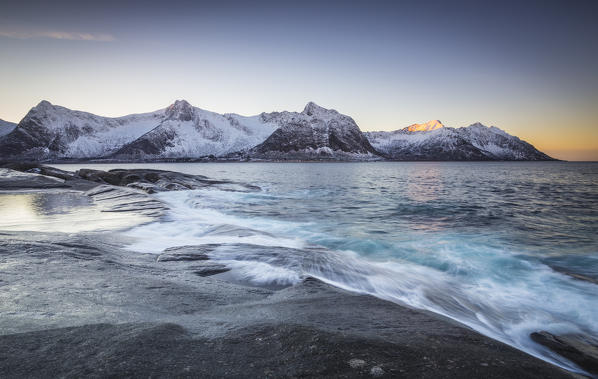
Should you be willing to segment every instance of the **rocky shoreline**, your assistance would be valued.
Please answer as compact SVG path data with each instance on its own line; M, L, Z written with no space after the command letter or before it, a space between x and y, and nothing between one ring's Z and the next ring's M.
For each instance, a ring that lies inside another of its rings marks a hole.
M134 254L121 248L127 241L119 233L57 233L0 231L0 371L3 377L259 377L480 377L557 378L575 375L480 334L441 316L395 304L371 296L344 291L312 278L305 278L300 284L280 289L262 288L230 282L222 274L229 268L211 261L204 251L208 246L185 246L154 254ZM71 173L33 164L12 164L0 179L0 189L12 191L26 187L13 171L25 172L36 180L27 181L39 191L55 188L69 188L108 204L112 211L145 212L150 217L159 217L166 208L148 193L213 186L248 191L258 190L254 186L156 170L114 170L109 172L86 170ZM591 351L586 349L585 359L593 365Z

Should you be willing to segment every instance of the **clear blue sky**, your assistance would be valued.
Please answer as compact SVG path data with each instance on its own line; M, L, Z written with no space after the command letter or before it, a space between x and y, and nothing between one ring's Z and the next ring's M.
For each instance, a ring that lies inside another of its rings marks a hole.
M40 100L102 115L113 116L156 110L184 97L195 106L214 111L252 114L276 110L301 110L309 100L352 116L363 130L391 130L437 118L448 126L465 126L477 121L502 128L558 158L598 160L598 52L598 1L566 1L429 1L299 2L203 1L3 2L0 7L0 118L17 122Z

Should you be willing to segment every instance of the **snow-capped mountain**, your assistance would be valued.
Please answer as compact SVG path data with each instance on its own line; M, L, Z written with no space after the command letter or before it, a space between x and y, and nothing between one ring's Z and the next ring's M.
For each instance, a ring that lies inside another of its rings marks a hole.
M0 137L1 137L8 134L13 131L17 124L0 119Z
M31 109L12 132L0 139L0 154L5 157L15 157L39 160L61 158L89 158L106 156L128 142L137 138L157 126L163 117L164 111L132 115L116 118L110 118L98 116L85 112L71 110L60 106L53 105L47 101L43 101Z
M33 159L37 160L101 158L142 159L176 158L180 157L193 158L210 155L220 156L235 151L246 150L262 142L276 129L277 125L262 121L261 116L247 117L231 114L222 115L192 107L189 103L183 100L179 100L168 107L151 113L137 114L115 118L97 116L86 112L75 111L43 101L31 110L12 132L0 139L0 155L6 158Z
M312 102L308 103L302 112L271 112L248 117L235 114L219 114L194 107L184 100L178 100L166 108L153 112L113 118L97 116L90 113L72 110L43 101L29 111L19 124L0 122L0 158L38 160L87 159L112 159L136 161L171 159L221 158L225 159L370 160L386 159L404 160L552 160L529 144L495 127L486 127L478 123L464 128L448 128L437 120L411 125L398 131L362 133L353 119L334 110L321 107Z
M499 160L554 160L554 159L538 150L531 144L507 133L499 128L492 126L488 127L478 122L466 127L458 128L457 131L473 145L479 149L486 155L492 159Z
M262 142L279 126L275 123L258 116L247 117L234 114L219 114L193 107L187 102L183 100L178 100L164 111L160 124L148 132L118 149L112 156L121 159L190 158L195 158L212 155L216 157L239 151L244 151Z
M467 127L455 128L446 127L439 122L432 122L414 125L424 125L420 131L411 131L410 127L390 132L370 132L364 133L374 148L387 158L395 160L551 160L554 159L536 149L530 144L495 127L487 127L477 122ZM430 129L424 129L428 125L435 125Z
M272 159L326 159L349 160L365 160L380 159L379 155L369 142L351 117L341 114L335 110L323 108L310 101L301 112L277 112L261 115L262 121L280 125L265 141L249 151L246 156L251 158Z

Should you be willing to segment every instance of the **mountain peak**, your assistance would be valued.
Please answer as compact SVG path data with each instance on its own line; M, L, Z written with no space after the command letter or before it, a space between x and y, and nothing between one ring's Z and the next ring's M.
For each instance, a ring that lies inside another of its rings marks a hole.
M309 116L315 116L313 115L332 113L337 113L335 110L323 108L315 103L310 101L306 105L302 113Z
M411 132L428 131L430 131L438 129L445 127L444 126L440 120L432 120L425 123L419 124L413 124L405 128L404 130Z
M177 119L183 121L188 121L192 120L194 113L194 108L185 100L176 100L174 103L167 107L165 112L168 118L173 119Z
M43 100L34 107L37 109L45 109L52 108L53 106L50 102L46 100Z

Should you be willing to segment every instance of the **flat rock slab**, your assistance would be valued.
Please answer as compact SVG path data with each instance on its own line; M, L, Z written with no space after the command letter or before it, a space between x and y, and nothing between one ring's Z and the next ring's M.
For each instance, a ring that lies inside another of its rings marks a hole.
M317 328L291 324L258 325L251 328L240 329L215 339L195 337L179 325L169 323L145 324L99 324L10 335L0 337L0 364L4 378L43 377L227 377L239 378L256 377L341 377L470 378L564 378L569 376L526 361L502 356L498 359L490 357L479 360L480 354L452 357L453 349L449 349L443 361L436 361L438 355L375 338L365 338L348 334L327 332Z
M252 185L227 181L215 180L199 175L192 175L169 171L145 169L114 169L109 171L105 171L88 169L81 169L76 172L77 177L94 182L111 184L117 186L125 186L139 189L149 193L195 189L216 186L222 189L229 189L235 191L251 192L260 190L260 188Z
M205 262L205 261L200 264L193 265L190 268L195 274L203 277L210 276L230 271L230 268L223 264L216 263L210 262Z
M179 270L189 270L195 274L203 277L210 276L230 271L230 268L223 264L210 261L208 254L216 245L199 245L195 246L188 246L172 247L164 250L164 252L157 257L156 262L166 263L169 267L174 265L174 269Z
M0 168L0 190L32 189L69 188L64 179L48 176L41 175L36 173L22 172L6 168Z
M165 204L145 192L125 187L118 187L110 185L98 185L85 192L86 195L91 197L97 204L102 206L104 212L127 212L149 216L156 217L163 215L168 208Z
M0 167L8 173L3 181L0 176L0 190L3 182L12 188L55 188L46 186L58 182L65 187L71 187L77 189L88 190L100 184L107 184L120 187L126 187L139 190L148 193L197 189L209 187L216 187L222 191L249 192L261 191L260 187L250 184L224 180L214 180L201 175L193 175L170 171L146 169L115 169L108 171L89 169L81 169L74 173L47 166L34 162L0 162ZM30 174L39 176L37 180L32 176L24 177ZM18 172L22 173L23 178L19 179ZM46 178L52 181L48 181L39 178Z
M213 250L213 245L198 245L196 246L181 246L168 248L163 251L163 253L158 256L156 260L158 262L172 262L189 261L208 260L209 258L207 254Z
M310 277L297 285L278 291L247 287L193 274L192 267L209 261L175 262L156 262L156 257L149 254L133 254L118 247L121 243L113 236L30 233L1 233L0 238L0 286L0 370L2 378L93 377L321 377L516 378L567 378L569 373L439 316L405 307L369 296L343 291ZM172 269L179 264L189 266L189 270Z

